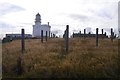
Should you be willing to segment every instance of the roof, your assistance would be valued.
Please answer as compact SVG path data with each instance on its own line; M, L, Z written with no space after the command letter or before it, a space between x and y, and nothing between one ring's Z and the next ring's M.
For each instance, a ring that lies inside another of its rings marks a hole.
M40 16L39 12L38 14L37 12L36 16Z

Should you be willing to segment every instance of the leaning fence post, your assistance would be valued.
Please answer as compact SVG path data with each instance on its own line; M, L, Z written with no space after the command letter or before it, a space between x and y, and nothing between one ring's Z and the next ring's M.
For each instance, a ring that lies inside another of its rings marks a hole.
M116 34L115 33L114 38L116 38Z
M114 40L114 35L115 35L113 31L112 37Z
M21 42L22 48L21 47L22 50L22 54L24 52L25 48L25 44L24 37L25 39L24 33L24 29L22 29L21 32L21 40L22 38Z
M46 43L47 41L47 30L46 32Z
M43 44L43 30L41 30L41 41Z
M69 25L66 26L65 37L65 50L67 54L68 52L69 48L68 50L69 46Z
M102 31L102 40L104 37L103 32L103 28Z
M81 32L80 30L79 33L79 37L80 39Z
M111 27L111 40L113 43L113 29Z
M20 75L22 74L22 55L25 49L25 44L24 37L25 39L24 32L25 34L24 29L21 29L21 50L22 54L19 55L17 62L17 74Z
M20 75L21 75L23 71L22 66L22 61L21 54L18 58L17 63L17 74Z
M102 36L103 34L103 28L102 30Z
M54 32L52 36L53 36L54 39Z
M86 29L84 29L84 38L86 38Z
M74 31L73 33L73 39L74 37Z
M53 38L55 38L55 34L53 34Z
M96 28L96 47L98 47L98 28Z
M105 35L106 37L106 33L105 31Z

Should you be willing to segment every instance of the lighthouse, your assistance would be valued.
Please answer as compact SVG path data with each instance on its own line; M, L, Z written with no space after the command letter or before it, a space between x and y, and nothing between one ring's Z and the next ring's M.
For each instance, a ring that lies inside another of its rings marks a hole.
M41 15L38 13L37 12L35 19L35 25L33 25L33 37L40 38L41 36L41 30L43 30L43 36L46 36L46 32L47 32L47 36L51 35L50 34L50 30L51 26L50 26L48 21L48 24L41 24Z
M36 13L35 24L39 23L37 24L41 24L41 16L39 13L37 15Z

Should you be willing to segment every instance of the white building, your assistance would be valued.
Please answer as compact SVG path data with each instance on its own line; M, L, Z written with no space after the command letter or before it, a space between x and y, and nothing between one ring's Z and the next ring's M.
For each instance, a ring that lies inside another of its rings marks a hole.
M6 34L6 37L15 38L21 38L21 34ZM24 34L25 38L32 38L32 35L30 34Z
M46 36L46 30L47 32L47 36L51 35L50 34L50 30L51 26L50 26L48 21L48 24L43 24L42 26L41 21L41 15L38 13L36 16L35 21L35 25L33 25L33 37L41 37L41 30L43 30L43 36Z

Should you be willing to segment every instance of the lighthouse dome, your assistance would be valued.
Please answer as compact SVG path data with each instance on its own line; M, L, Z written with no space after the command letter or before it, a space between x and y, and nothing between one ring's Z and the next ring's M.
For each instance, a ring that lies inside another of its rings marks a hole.
M35 23L39 23L37 22L41 23L41 15L38 13L36 14Z

